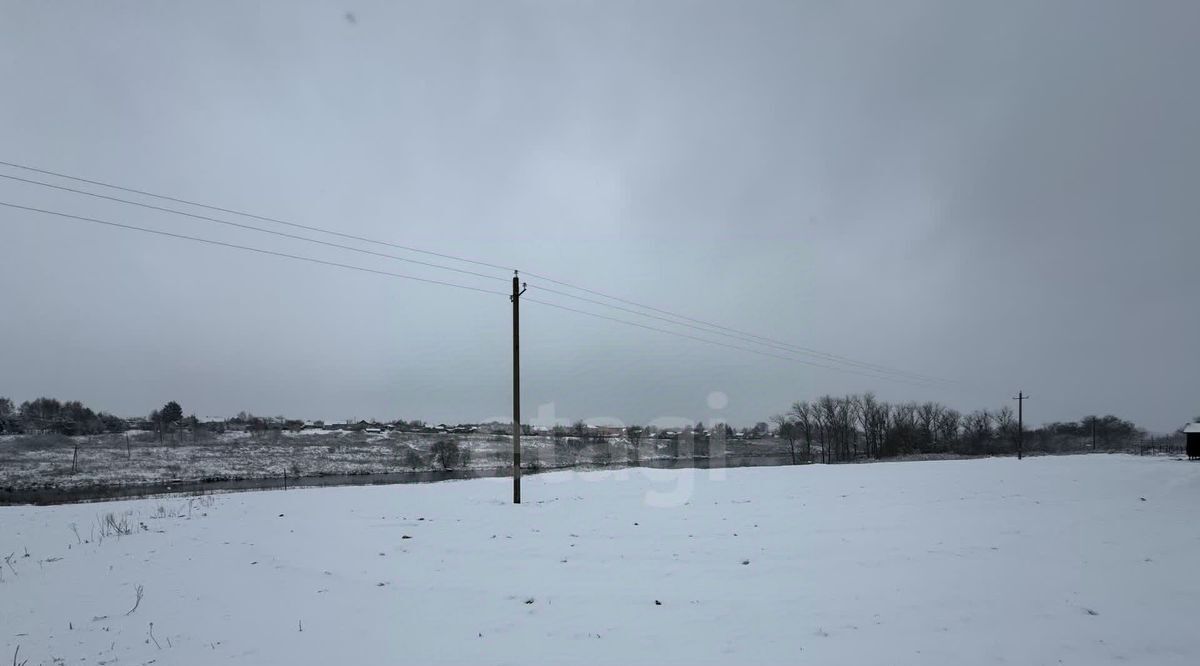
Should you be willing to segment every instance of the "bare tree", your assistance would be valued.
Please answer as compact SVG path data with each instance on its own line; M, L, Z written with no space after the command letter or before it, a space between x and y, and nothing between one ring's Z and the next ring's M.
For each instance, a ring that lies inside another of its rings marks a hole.
M405 453L404 462L405 466L409 467L411 471L416 471L425 465L425 463L420 453L416 449L409 447Z
M838 422L843 455L843 459L850 460L857 458L858 452L858 432L854 424L854 396L846 396L838 400Z
M948 448L954 444L958 438L961 416L959 412L953 409L947 408L943 408L938 414L936 426L937 434L937 438L944 448Z
M891 417L890 431L887 437L887 454L892 456L909 454L913 451L916 438L918 404L911 402L897 404L893 409Z
M431 449L435 462L444 470L450 470L458 465L460 458L460 450L457 442L449 439L441 439L434 443Z
M978 410L963 418L963 436L968 446L967 452L978 453L986 443L991 440L993 434L992 429L992 415L986 410Z
M816 428L822 447L821 454L823 462L827 464L831 461L831 448L832 440L831 433L834 426L834 420L831 415L835 410L829 396L825 396L812 403L812 412Z
M933 402L925 402L918 407L916 412L917 422L918 446L927 452L932 450L936 439L936 425L942 406Z
M871 419L874 442L874 452L876 459L881 457L888 430L888 425L892 416L892 406L886 402L880 401L876 403Z
M890 410L890 406L883 402L877 400L873 393L868 392L860 396L850 396L850 402L852 416L862 434L865 452L868 457L878 458L887 429Z
M1010 442L1015 442L1017 429L1016 418L1014 411L1010 406L1004 405L994 414L995 435L1003 440Z
M867 455L871 456L870 419L870 411L871 407L868 407L868 399L873 405L874 397L870 392L861 396L853 396L850 398L851 402L851 412L854 420L857 424L858 428L863 434L863 440Z
M791 461L793 465L797 464L795 445L797 430L796 426L792 419L786 414L777 414L771 417L771 422L776 424L779 436L788 442L791 454Z
M812 407L809 403L802 401L797 401L791 406L789 413L794 420L800 435L805 439L805 457L807 462L812 462L812 443L817 426L817 422L814 416Z
M821 420L824 426L824 438L832 460L837 461L849 460L851 456L850 446L853 438L856 433L853 426L852 405L851 397L839 398L829 396L822 396L817 403L821 413Z

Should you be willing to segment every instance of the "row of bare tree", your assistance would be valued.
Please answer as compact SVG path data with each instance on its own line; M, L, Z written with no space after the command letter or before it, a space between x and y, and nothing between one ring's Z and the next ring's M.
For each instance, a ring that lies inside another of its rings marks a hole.
M882 458L925 453L996 454L1013 452L1018 435L1018 423L1014 410L1007 405L995 410L979 410L965 414L936 402L907 402L891 404L868 394L839 397L827 395L812 401L798 401L787 412L771 417L779 436L787 441L795 461L843 462L863 457ZM1050 424L1061 428L1063 434L1085 442L1086 428L1101 423L1122 438L1134 438L1140 432L1128 422L1111 417L1087 417L1073 429L1062 429L1063 424ZM1060 433L1042 433L1040 429L1032 432L1026 430L1027 444L1032 433L1036 442L1046 441L1046 436Z

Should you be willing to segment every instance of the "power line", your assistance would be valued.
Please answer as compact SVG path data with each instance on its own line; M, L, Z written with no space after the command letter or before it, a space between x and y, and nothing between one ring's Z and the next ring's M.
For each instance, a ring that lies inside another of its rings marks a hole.
M163 236L263 254L392 277L457 288L493 295L504 296L503 292L443 281L357 266L248 246L180 234L115 222L0 201L0 205L11 208L45 214L118 228Z
M842 360L820 352L812 351L783 343L756 340L754 336L723 332L722 330L712 330L696 325L603 302L598 300L572 294L559 290L534 284L534 287L543 291L586 302L657 320L710 334L758 345L790 353L811 356L855 366L881 374L905 378L909 380L931 383L948 381L898 370L894 370L848 359Z
M277 231L189 212L101 194L1 173L0 177L16 181L111 201L215 223L277 236L350 251L454 272L489 279L506 281L506 278L394 255Z
M301 229L334 235L343 238L386 246L413 252L505 271L515 270L510 266L504 266L443 253L436 252L403 245L296 223L280 219L170 196L71 175L12 162L0 161L0 165L48 175L150 197L265 221Z
M190 212L102 194L8 174L0 174L0 177L18 182L34 185L171 214L276 236L355 252L367 255L396 260L488 279L507 281L505 278L365 249L263 228ZM771 341L763 342L750 336L709 329L689 323L639 311L544 286L539 288L544 291L594 304L724 337L786 351L796 351L791 345L777 344ZM918 379L927 379L907 372L885 370L855 361L842 361L886 374L895 374ZM801 349L801 353L827 358L825 354Z
M503 292L454 283L385 271L298 255L142 227L106 220L0 201L0 206L112 227L262 254L390 277L456 288L498 296L506 296ZM525 297L527 301L549 307L648 330L768 357L791 361L814 367L853 374L875 379L889 380L919 386L925 385L897 377L881 376L835 366L830 366L790 356L772 353L670 330L646 325L541 300Z
M629 305L660 313L683 320L756 340L756 344L785 348L790 351L814 355L831 361L850 364L879 372L899 374L930 382L958 383L956 381L902 370L800 346L679 314L670 311L603 293L598 291L557 280L526 271L526 276L606 298ZM538 288L569 297L623 310L644 316L652 317L644 313L640 313L554 290L543 286Z
M740 340L749 343L816 357L835 363L854 366L874 372L902 376L925 382L958 383L954 380L925 375L855 359L793 344L680 314L545 276L526 271L526 276L681 320L675 321L544 287L543 290L625 312ZM505 271L510 271L512 267L436 252L313 226L295 223L276 218L118 185L7 161L0 161L1 165L164 200L345 238ZM458 272L492 279L497 277L458 269L321 241L180 211L7 175L0 175L9 179L73 192L195 218L334 247ZM704 330L681 322L688 322L717 330Z
M826 365L790 356L781 355L752 348L740 346L661 328L651 326L546 301L525 297L525 301L566 311L666 334L773 358L791 361L815 367L858 375L871 378L899 382L917 386L927 387L927 385L897 377L881 376L860 372L846 368Z

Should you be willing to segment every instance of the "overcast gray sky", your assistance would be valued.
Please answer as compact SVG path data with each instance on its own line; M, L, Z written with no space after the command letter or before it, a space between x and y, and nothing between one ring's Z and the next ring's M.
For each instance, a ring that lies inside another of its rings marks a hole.
M612 417L630 422L671 416L750 423L818 394L873 390L888 400L939 400L964 410L999 407L1020 389L1032 394L1026 417L1035 423L1113 412L1156 430L1172 430L1200 411L1200 91L1196 85L1200 4L1193 2L652 2L106 2L0 3L0 159L527 270L657 307L835 354L959 382L924 387L806 366L529 304L522 309L525 414L551 402L559 418ZM144 414L171 398L201 416L249 411L311 418L398 417L457 422L506 415L510 409L510 308L507 298L377 276L0 208L0 284L4 284L0 349L0 396L73 398L118 414ZM508 285L182 218L0 179L3 201L504 291ZM532 279L528 295L658 327L666 324L547 294ZM0 173L74 186L71 182L0 166Z

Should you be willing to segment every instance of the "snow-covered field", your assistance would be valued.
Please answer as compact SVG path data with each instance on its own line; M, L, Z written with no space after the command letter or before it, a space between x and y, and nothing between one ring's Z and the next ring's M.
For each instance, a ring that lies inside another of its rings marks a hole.
M275 432L256 437L243 431L209 435L199 442L159 443L151 433L136 433L128 439L123 435L14 438L0 441L0 485L17 489L48 486L62 488L153 483L174 480L277 478L286 473L292 476L327 474L376 474L408 470L403 455L410 447L422 451L428 467L428 449L436 438L396 433L374 435L363 433L317 431ZM484 437L462 438L462 445L480 451L479 466L492 464L494 460L481 454L490 442Z
M1200 465L1164 458L1097 455L891 464L696 470L635 470L547 474L526 479L523 506L509 505L509 479L241 493L193 500L145 500L51 507L0 507L0 557L10 554L0 586L0 659L6 664L17 647L30 664L396 664L400 663L771 664L1200 664L1200 574ZM126 517L132 533L120 537L101 527L110 512L118 526ZM145 595L131 614L139 586Z
M511 466L511 441L507 435L468 434L454 435L389 432L379 434L319 430L294 432L275 431L254 435L245 432L205 433L201 439L160 442L149 432L69 437L50 435L14 436L0 434L0 503L16 503L2 493L41 489L75 490L208 480L271 479L341 475L393 474L401 472L441 470L430 450L437 440L452 439L469 458L451 465L456 472L478 472ZM629 458L628 442L616 439L588 443L571 437L557 443L551 436L527 436L522 438L525 466L568 467L580 464L623 462ZM725 450L731 459L746 458L786 460L787 444L771 438L727 442ZM669 441L646 438L639 443L641 461L674 459ZM410 452L416 454L416 465L409 457Z

